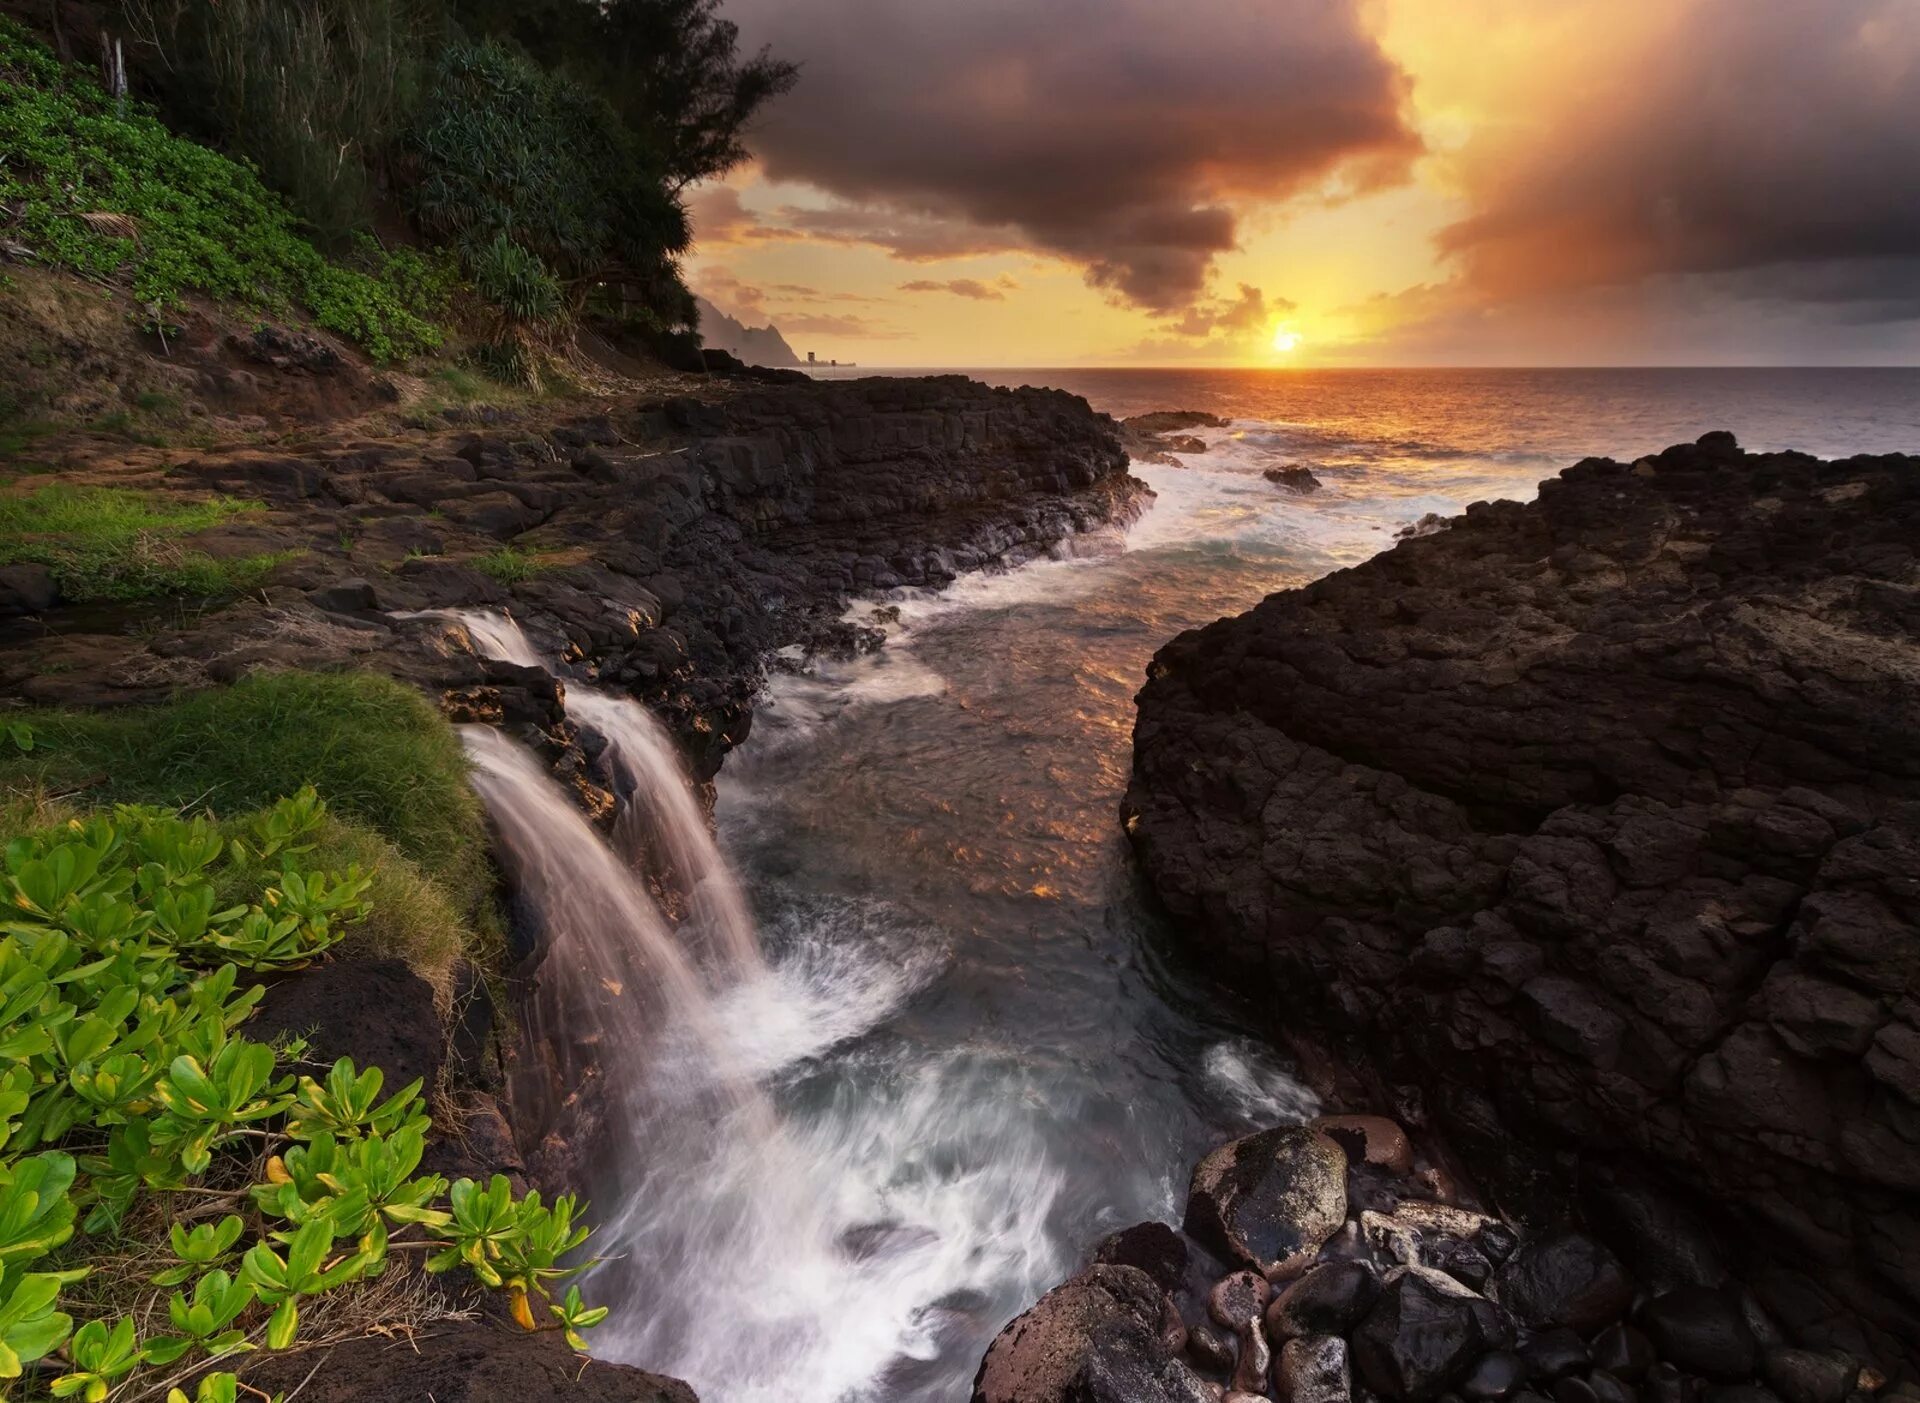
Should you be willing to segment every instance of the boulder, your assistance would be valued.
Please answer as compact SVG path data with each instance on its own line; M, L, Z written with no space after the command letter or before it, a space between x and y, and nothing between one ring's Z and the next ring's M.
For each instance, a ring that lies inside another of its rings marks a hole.
M1520 1320L1532 1326L1564 1326L1589 1336L1623 1316L1633 1301L1634 1285L1611 1252L1593 1239L1571 1232L1533 1239L1522 1246L1500 1271L1492 1294Z
M1397 1122L1383 1116L1349 1114L1319 1117L1310 1123L1311 1128L1329 1136L1346 1152L1350 1162L1375 1166L1395 1176L1403 1177L1413 1172L1414 1162L1411 1144L1405 1131Z
M1227 1260L1243 1262L1271 1276L1298 1271L1344 1222L1347 1208L1345 1154L1332 1139L1304 1127L1283 1127L1251 1135L1218 1148L1202 1160L1192 1175L1184 1222L1186 1233Z
M1161 1331L1166 1296L1145 1272L1130 1266L1096 1265L1044 1295L1038 1303L1003 1329L988 1349L976 1376L971 1397L974 1403L1216 1403L1203 1381L1179 1358L1168 1352Z
M1350 1339L1356 1371L1369 1388L1392 1399L1421 1400L1435 1398L1461 1377L1479 1356L1506 1345L1511 1334L1496 1305L1439 1272L1419 1267L1401 1267L1389 1275L1379 1298Z
M1738 1300L1727 1291L1705 1287L1683 1287L1651 1299L1641 1313L1640 1322L1660 1358L1707 1379L1733 1383L1751 1378L1758 1364L1755 1340Z

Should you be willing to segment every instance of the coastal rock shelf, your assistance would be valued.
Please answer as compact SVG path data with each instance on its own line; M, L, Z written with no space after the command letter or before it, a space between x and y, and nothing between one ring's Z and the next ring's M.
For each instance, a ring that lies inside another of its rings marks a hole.
M511 719L551 717L536 677L429 646L436 622L394 618L415 611L507 606L535 639L642 700L678 731L703 779L744 734L766 654L790 644L855 647L863 640L838 617L856 591L946 584L965 571L1037 556L1069 535L1131 516L1144 500L1111 420L1061 391L996 389L956 377L769 385L717 382L712 398L675 397L611 415L545 426L501 416L390 439L215 452L183 460L138 454L66 475L72 482L227 494L265 506L177 545L218 556L285 555L260 594L207 614L168 611L130 632L127 617L60 610L44 571L29 566L0 577L0 612L45 616L0 645L0 690L38 702L104 706L227 681L257 667L359 665L386 671L437 690L470 689L471 713Z
M1842 1349L1890 1368L1920 1351L1920 530L1920 461L1893 455L1824 462L1799 454L1747 455L1724 433L1632 464L1588 459L1543 485L1536 504L1479 503L1441 530L1172 642L1156 656L1141 694L1125 823L1148 876L1195 952L1254 991L1275 1019L1375 1073L1368 1094L1424 1111L1502 1199L1531 1208L1575 1203L1648 1291L1709 1290L1741 1280L1801 1347Z

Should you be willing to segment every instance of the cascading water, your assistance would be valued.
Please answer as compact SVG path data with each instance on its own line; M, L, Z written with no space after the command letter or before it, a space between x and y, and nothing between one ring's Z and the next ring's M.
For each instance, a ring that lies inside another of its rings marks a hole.
M541 943L527 1003L515 1112L563 1148L586 1142L572 1172L593 1194L597 1264L583 1289L616 1312L594 1335L596 1351L690 1379L706 1398L787 1403L861 1396L886 1379L912 1394L915 1373L992 1324L981 1312L1007 1288L1035 1293L1062 1269L1045 1226L1060 1186L1040 1125L1076 1108L1057 1104L998 1048L959 1048L929 1061L883 1044L823 1085L810 1076L814 1058L871 1034L941 971L938 938L868 924L871 911L827 909L782 934L782 960L767 967L737 882L718 850L666 732L636 704L569 683L568 714L606 739L621 788L635 808L616 828L637 856L650 836L691 891L683 924L672 929L644 885L596 833L532 754L487 726L462 732L520 902ZM480 653L529 666L540 661L532 642L505 616L447 612Z
M629 862L639 863L664 854L670 883L687 896L689 911L682 929L693 933L701 943L695 957L723 981L748 977L763 967L759 942L739 882L719 850L670 734L639 703L593 689L569 684L565 704L569 717L599 734L606 743L622 803L614 834Z

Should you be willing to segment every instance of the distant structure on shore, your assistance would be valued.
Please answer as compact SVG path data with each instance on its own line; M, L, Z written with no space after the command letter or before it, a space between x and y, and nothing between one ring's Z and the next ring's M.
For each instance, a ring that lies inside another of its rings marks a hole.
M817 360L816 353L808 351L806 365L815 368L823 366L830 368L855 368L858 364L850 361L843 363L836 360L830 360L824 363Z
M758 328L750 327L721 311L705 298L696 297L702 344L707 348L724 350L749 365L781 368L801 366L800 360L774 324ZM807 363L816 363L810 352Z

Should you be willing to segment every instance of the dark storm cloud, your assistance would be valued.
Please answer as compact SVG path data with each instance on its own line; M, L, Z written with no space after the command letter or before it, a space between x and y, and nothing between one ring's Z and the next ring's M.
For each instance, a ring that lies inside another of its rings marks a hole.
M868 242L920 260L1028 247L1082 264L1090 282L1129 302L1162 313L1187 306L1203 292L1215 256L1237 245L1234 200L1284 198L1313 188L1338 170L1358 189L1402 178L1419 145L1401 117L1406 81L1362 27L1353 0L864 0L728 0L745 38L804 64L800 86L769 112L753 145L770 177L809 182L845 202L835 211L782 210L783 222L816 235Z
M1819 3L1762 4L1747 0L1697 0L1645 70L1621 74L1611 102L1582 104L1516 154L1493 145L1465 161L1466 187L1475 213L1443 233L1442 248L1460 258L1469 280L1496 296L1631 280L1659 274L1709 274L1729 295L1842 305L1856 322L1912 316L1920 293L1920 5L1911 0L1823 0Z

